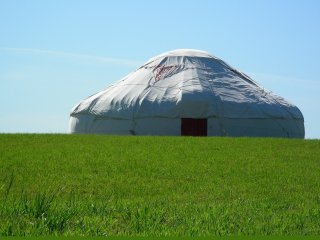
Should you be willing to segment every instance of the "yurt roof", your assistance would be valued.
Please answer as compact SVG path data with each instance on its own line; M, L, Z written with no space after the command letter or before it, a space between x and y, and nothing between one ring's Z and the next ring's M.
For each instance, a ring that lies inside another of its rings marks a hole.
M162 54L152 58L139 68L119 81L111 85L104 90L89 97L78 104L73 110L71 115L84 114L89 114L99 117L113 118L117 119L150 118L154 117L173 118L189 117L200 118L216 117L235 118L282 118L299 119L303 118L299 109L284 99L270 92L266 91L245 74L233 68L220 59L203 51L188 49L180 49Z

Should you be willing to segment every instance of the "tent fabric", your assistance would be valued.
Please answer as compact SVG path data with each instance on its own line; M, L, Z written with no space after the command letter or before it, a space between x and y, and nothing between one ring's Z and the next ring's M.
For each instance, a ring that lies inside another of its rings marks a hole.
M253 136L304 137L304 117L298 108L281 97L265 90L245 74L233 68L223 61L205 52L196 50L185 49L168 52L152 58L139 68L114 84L82 101L72 109L70 121L70 132L75 133L135 134L166 135L180 135L180 118L212 119L208 122L208 135L231 136ZM140 131L136 121L140 123L144 121L146 127ZM219 124L209 125L218 120Z

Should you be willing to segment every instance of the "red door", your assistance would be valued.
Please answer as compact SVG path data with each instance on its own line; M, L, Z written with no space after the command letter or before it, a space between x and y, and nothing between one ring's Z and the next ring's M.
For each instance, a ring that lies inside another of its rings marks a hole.
M207 136L207 119L200 119L186 118L182 118L181 121L181 135L184 136Z

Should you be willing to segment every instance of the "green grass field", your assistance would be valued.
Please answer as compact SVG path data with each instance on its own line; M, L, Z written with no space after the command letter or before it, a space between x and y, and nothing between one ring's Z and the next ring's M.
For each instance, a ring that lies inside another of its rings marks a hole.
M302 140L250 138L206 138L184 137L119 137L95 135L41 135L1 134L0 139L0 236L82 235L87 236L193 236L216 235L320 235L320 140Z

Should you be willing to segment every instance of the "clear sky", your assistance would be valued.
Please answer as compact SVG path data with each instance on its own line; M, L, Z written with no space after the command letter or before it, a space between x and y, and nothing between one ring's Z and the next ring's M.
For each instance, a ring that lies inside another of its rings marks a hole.
M241 70L267 89L283 97L300 108L305 118L306 138L320 138L320 47L320 1L316 0L240 0L229 1L199 0L193 1L173 0L151 1L109 0L0 0L0 132L33 132L66 133L68 129L68 121L71 108L81 100L104 88L108 85L134 70L150 58L163 52L180 48L190 48L204 50L224 60L232 66Z

